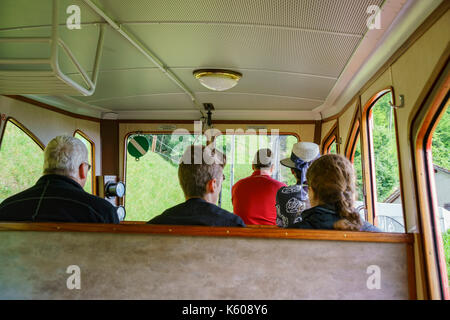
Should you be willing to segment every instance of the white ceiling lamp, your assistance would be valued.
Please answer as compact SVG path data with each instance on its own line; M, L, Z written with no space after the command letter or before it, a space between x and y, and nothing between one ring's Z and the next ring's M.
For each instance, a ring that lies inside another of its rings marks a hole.
M194 77L199 80L202 85L207 88L214 91L224 91L230 89L236 85L242 76L241 73L229 70L217 69L200 69L193 72Z

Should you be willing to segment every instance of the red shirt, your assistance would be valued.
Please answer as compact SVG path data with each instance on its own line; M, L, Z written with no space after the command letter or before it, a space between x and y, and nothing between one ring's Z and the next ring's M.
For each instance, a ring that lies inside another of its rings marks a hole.
M246 178L240 180L232 187L232 201L235 214L241 217L246 224L265 225L276 225L276 219L277 215L276 210L276 195L278 190L287 185L274 179L270 175L262 174L260 170L255 170L252 175Z

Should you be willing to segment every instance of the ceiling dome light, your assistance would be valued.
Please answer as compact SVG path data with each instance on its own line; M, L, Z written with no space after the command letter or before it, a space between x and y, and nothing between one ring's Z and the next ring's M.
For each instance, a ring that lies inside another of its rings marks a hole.
M194 77L205 87L211 90L218 91L224 91L230 89L236 85L242 76L242 74L238 72L228 70L218 69L200 69L193 72Z

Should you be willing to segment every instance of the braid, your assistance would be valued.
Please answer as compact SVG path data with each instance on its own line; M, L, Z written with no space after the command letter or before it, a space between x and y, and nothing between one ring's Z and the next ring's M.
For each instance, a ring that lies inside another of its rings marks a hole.
M353 167L349 160L342 156L334 154L328 154L313 162L307 173L307 179L309 185L322 203L334 204L341 219L336 222L333 227L338 230L347 230L358 231L362 226L361 218L354 208L355 182Z

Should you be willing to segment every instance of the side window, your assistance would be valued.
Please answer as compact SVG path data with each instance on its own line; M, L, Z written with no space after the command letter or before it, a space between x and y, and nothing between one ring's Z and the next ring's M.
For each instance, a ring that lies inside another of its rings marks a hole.
M233 213L233 208L231 198L231 191L234 184L239 180L252 175L252 164L253 158L257 151L262 148L270 148L274 154L275 164L275 168L272 177L291 186L297 182L289 169L279 164L281 159L290 157L293 144L298 143L298 137L291 135L274 135L238 134L231 135L221 135L216 138L216 148L226 154L227 159L227 163L224 169L224 174L226 178L222 186L222 190L220 198L220 203L221 207Z
M434 180L438 209L437 215L439 225L438 229L441 235L446 263L448 282L450 284L450 192L450 156L450 110L447 106L447 110L439 122L432 136L432 160L434 176Z
M43 151L44 145L35 137L30 133L18 122L12 119L8 119L6 123L4 132L0 147L0 202L7 198L24 190L34 185L42 175L44 155Z
M125 180L127 188L125 197L126 217L126 221L147 221L160 214L165 210L175 205L185 201L182 189L179 184L178 175L178 164L186 148L192 144L206 144L206 137L197 138L193 135L185 134L139 134L147 139L149 146L148 152L137 161L133 156L126 152L126 163ZM127 139L127 145L130 140L137 135L132 133Z
M363 174L363 169L361 149L360 128L360 124L359 119L354 119L352 127L351 133L348 144L346 148L346 156L353 164L355 172L356 186L357 196L355 204L362 218L367 219L367 211L363 210L366 208L364 193Z
M415 116L412 125L412 131L411 142L414 147L416 172L415 178L417 182L416 191L417 196L420 222L420 229L423 236L423 250L427 253L426 260L428 266L428 280L430 284L430 296L434 299L450 299L450 210L449 206L450 200L449 194L450 180L450 109L448 108L450 100L450 93L448 89L450 84L450 79L447 72L443 72L434 85Z
M335 138L334 140L330 146L327 153L332 153L336 154L337 153L336 140Z
M324 139L322 143L322 150L321 150L323 155L326 154L332 153L336 154L339 153L338 145L337 141L338 133L337 124L336 124L331 131Z
M401 199L398 157L395 123L393 108L389 105L392 100L392 94L389 90L383 95L379 97L366 109L364 121L366 121L368 130L367 134L369 147L370 171L376 177L372 179L373 198L375 205L374 209L377 226L385 232L405 232L402 203Z
M362 173L362 162L361 153L360 140L358 136L357 142L356 140L355 147L353 163L355 170L356 185L357 191L357 201L364 202L363 178Z
M95 170L94 155L95 149L94 144L82 131L78 130L74 132L74 137L79 139L84 143L88 150L88 154L89 156L88 161L91 166L91 170L89 174L88 178L84 187L84 190L89 193L94 194L95 192Z

